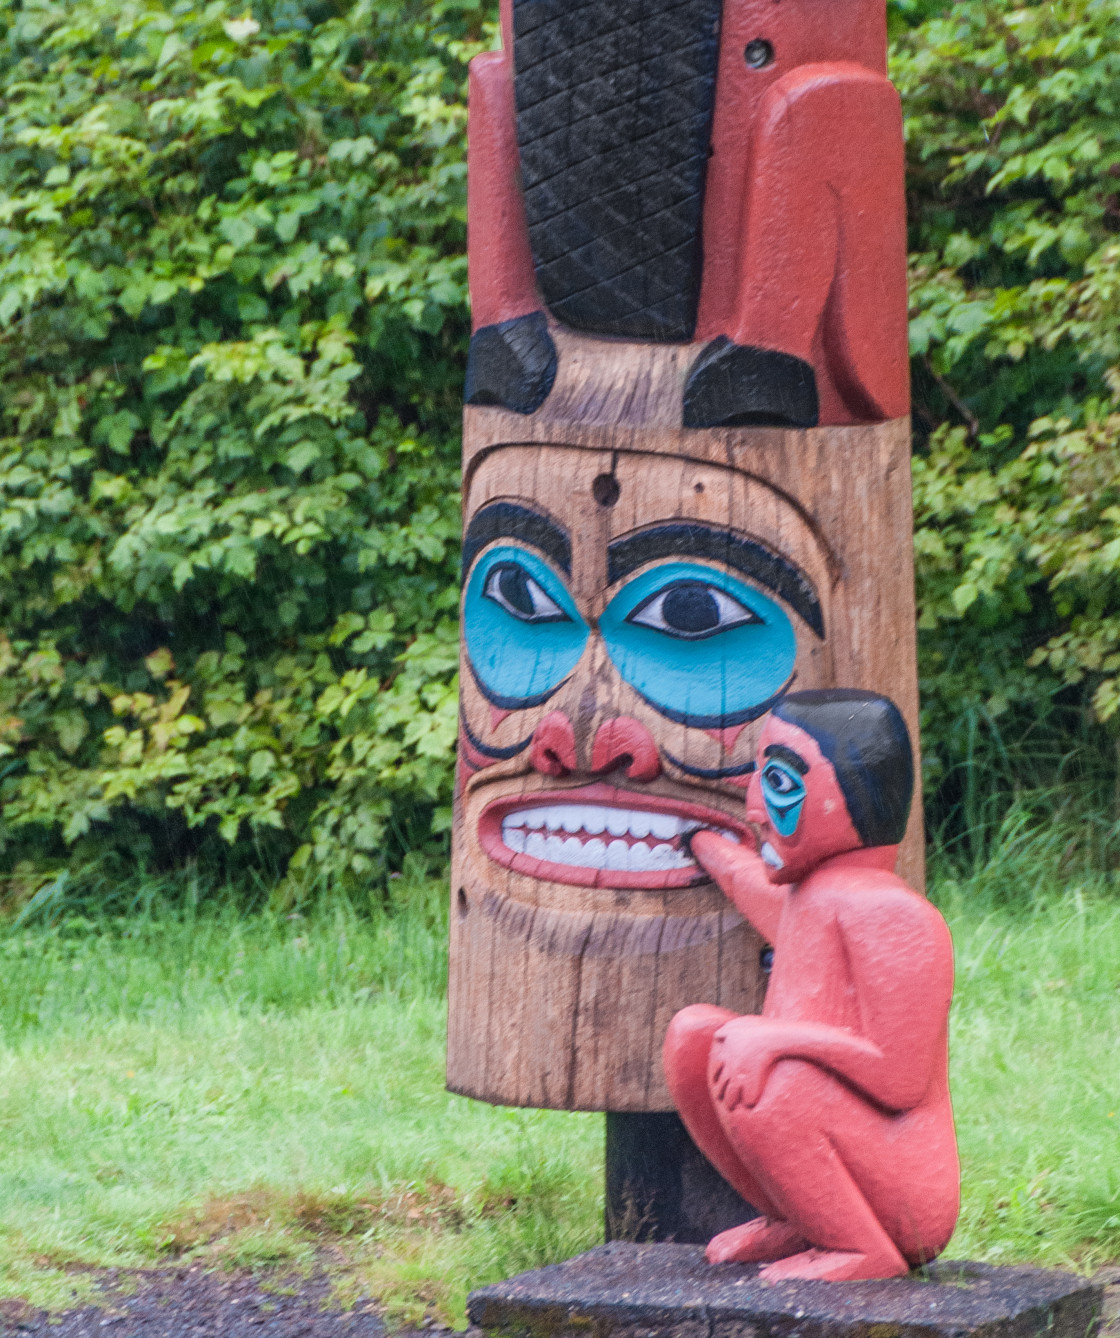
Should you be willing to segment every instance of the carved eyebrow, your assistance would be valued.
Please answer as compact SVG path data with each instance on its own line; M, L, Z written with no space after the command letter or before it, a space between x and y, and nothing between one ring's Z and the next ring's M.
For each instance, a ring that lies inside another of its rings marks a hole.
M753 578L781 597L822 640L825 635L823 615L816 590L804 572L791 562L755 541L741 537L730 531L695 522L663 524L615 541L608 547L608 580L612 584L646 563L662 557L692 556L719 561Z
M808 763L797 752L782 744L771 744L764 749L764 757L772 758L785 763L802 775L806 775L810 768Z
M463 541L461 569L464 575L470 568L481 549L496 539L505 537L519 539L535 548L548 557L568 576L571 571L571 542L566 531L547 517L529 508L514 503L498 501L482 507L470 521Z

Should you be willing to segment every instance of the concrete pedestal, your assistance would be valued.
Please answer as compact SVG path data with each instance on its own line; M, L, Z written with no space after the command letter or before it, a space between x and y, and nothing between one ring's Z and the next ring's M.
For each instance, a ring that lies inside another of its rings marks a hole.
M767 1285L757 1280L757 1265L706 1265L701 1247L675 1244L637 1244L615 1241L560 1264L523 1274L472 1293L467 1304L471 1324L499 1338L867 1338L1096 1338L1101 1316L1103 1287L1082 1278L1056 1271L953 1262L939 1263L906 1278L858 1283L795 1282Z

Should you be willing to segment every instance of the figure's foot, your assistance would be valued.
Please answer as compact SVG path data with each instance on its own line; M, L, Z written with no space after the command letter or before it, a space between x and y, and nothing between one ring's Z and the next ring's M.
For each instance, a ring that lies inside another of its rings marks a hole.
M536 312L482 328L472 335L469 346L464 393L464 403L471 405L497 405L522 414L530 414L540 407L552 389L557 369L557 355L543 312Z
M770 1283L793 1280L812 1280L845 1281L880 1279L904 1275L910 1271L909 1266L900 1254L827 1251L813 1248L769 1264L759 1272L759 1278Z
M709 1242L705 1252L709 1264L732 1262L745 1263L776 1261L805 1250L808 1242L790 1224L783 1221L760 1217L720 1233Z
M683 400L683 426L692 428L730 426L773 426L802 428L816 426L820 415L814 369L802 359L783 352L735 344L722 335L704 347L689 373Z

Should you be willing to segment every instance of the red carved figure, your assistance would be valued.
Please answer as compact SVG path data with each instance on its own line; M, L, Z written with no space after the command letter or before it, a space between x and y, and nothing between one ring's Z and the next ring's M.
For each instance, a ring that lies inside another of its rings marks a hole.
M547 399L557 368L547 317L582 333L697 345L681 403L684 426L852 424L886 420L908 413L903 135L898 96L886 76L886 20L883 0L649 0L636 7L614 0L502 0L503 49L474 59L470 85L468 242L474 327L465 399L532 413Z
M773 970L762 1016L740 1016L708 1004L686 1008L673 1018L664 1045L664 1065L672 1097L695 1142L720 1172L763 1216L716 1236L706 1248L709 1262L765 1262L764 1277L845 1280L896 1276L940 1253L951 1236L958 1214L959 1172L947 1072L947 1020L952 988L952 945L947 927L935 908L892 873L913 785L911 748L901 716L889 700L870 693L833 690L790 694L776 707L763 730L747 796L747 818L761 830L758 851L705 830L692 836L692 852L736 906L774 946Z

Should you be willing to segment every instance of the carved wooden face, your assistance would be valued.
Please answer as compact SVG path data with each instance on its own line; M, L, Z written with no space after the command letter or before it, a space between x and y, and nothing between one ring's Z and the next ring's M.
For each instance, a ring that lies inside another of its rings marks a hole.
M772 716L765 724L759 746L759 769L751 776L747 798L747 816L760 830L762 855L770 882L781 884L799 882L824 860L864 845L850 817L844 795L834 769L811 734L784 720Z
M659 455L526 446L496 449L477 466L467 488L464 562L462 695L456 844L480 877L506 870L541 884L624 889L669 889L707 880L680 842L686 832L705 825L745 838L744 798L764 715L786 691L829 683L829 575L824 554L808 522L788 498L741 471Z

